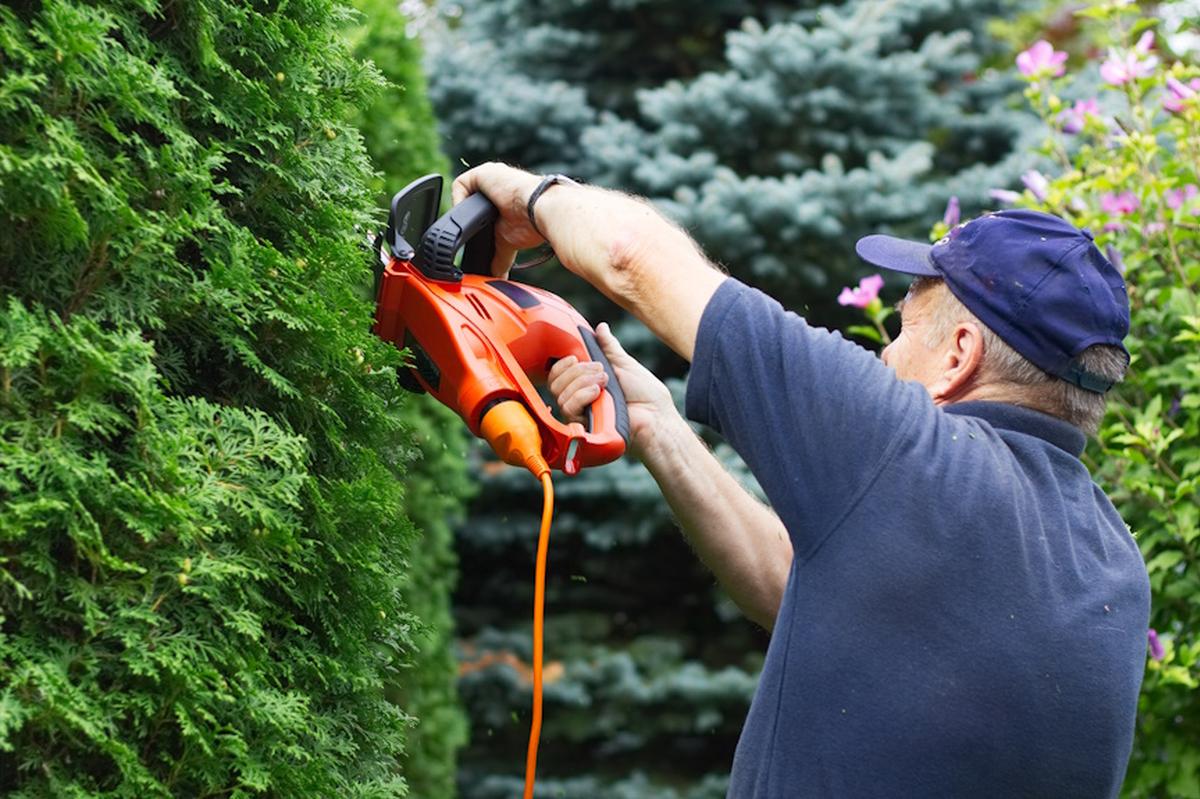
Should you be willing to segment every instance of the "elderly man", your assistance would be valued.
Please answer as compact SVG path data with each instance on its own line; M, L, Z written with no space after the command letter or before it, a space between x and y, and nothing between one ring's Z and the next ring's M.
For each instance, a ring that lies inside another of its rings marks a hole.
M1026 211L1001 212L970 221L933 246L873 235L857 243L865 261L917 276L901 308L902 331L880 358L783 310L774 300L716 270L687 235L637 198L487 163L455 181L455 200L482 191L500 208L494 272L505 274L516 251L549 240L563 265L627 309L691 364L686 415L721 432L750 466L772 504L765 508L725 473L675 410L665 386L626 353L603 324L597 332L631 408L632 450L653 474L694 549L748 616L773 631L762 675L732 763L730 797L1116 797L1130 752L1149 610L1149 584L1135 541L1078 457L1104 412L1104 392L1125 373L1128 304L1122 279L1085 233L1052 216ZM569 416L594 399L606 379L597 365L566 360L551 371L551 389Z

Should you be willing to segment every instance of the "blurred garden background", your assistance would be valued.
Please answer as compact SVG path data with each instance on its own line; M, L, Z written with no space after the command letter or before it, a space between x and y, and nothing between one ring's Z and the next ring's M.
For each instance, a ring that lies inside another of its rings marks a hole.
M498 464L449 411L396 385L403 355L371 336L369 235L381 226L390 194L417 177L497 159L642 195L689 230L715 262L810 319L877 347L874 323L895 329L886 309L905 288L889 281L874 304L841 293L870 274L852 252L857 237L877 231L922 238L984 211L1015 206L1052 210L1089 229L1126 275L1133 304L1132 370L1084 457L1139 541L1155 590L1145 680L1125 795L1200 798L1200 30L1200 3L925 0L814 2L635 0L261 0L44 0L0 5L0 796L331 796L490 799L519 795L530 709L531 601L540 488L524 471ZM689 551L647 471L629 458L558 482L547 591L545 712L537 796L714 799L721 796L768 635L744 619ZM552 263L518 275L567 297L593 324L602 321L681 398L688 367L612 304ZM749 488L754 481L722 441L698 429Z

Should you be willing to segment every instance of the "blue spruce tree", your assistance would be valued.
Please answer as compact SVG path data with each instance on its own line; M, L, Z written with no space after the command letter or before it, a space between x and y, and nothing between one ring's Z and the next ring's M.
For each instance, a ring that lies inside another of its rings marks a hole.
M656 3L652 13L642 4L613 4L602 0L545 8L541 4L508 0L497 3L464 2L456 27L443 26L431 43L430 92L450 155L466 164L502 158L539 171L564 170L594 182L648 196L691 231L714 259L782 299L829 311L830 284L846 280L859 269L852 247L855 236L883 230L922 237L953 194L970 214L988 205L988 189L1012 183L1025 163L1040 126L1010 101L1013 79L986 67L1005 47L985 34L990 17L1011 14L1024 4L1016 0L893 2L862 0L819 6L807 3Z

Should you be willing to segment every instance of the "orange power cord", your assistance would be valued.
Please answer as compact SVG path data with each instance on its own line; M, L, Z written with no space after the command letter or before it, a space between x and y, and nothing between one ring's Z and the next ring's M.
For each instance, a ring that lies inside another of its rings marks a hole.
M549 471L540 475L544 493L543 513L539 535L536 560L533 629L533 704L531 726L527 752L524 794L524 799L532 799L533 795L542 715L543 630L546 568L550 527L553 513L553 485Z
M480 435L489 442L499 457L506 463L525 467L541 481L544 494L544 504L536 557L533 638L533 704L530 734L527 752L524 792L524 799L533 799L537 757L542 716L543 629L546 567L549 535L553 511L553 487L549 467L541 454L541 440L538 428L527 410L520 402L510 400L494 405L484 413L480 423Z

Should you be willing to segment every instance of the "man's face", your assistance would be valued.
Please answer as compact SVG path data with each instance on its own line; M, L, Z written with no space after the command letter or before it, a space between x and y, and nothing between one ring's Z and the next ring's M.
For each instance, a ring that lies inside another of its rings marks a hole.
M926 344L931 326L931 312L941 298L937 294L945 289L939 285L932 285L915 292L911 290L899 305L901 321L901 332L880 354L884 364L892 368L900 379L919 382L928 389L943 375L942 346L930 347Z

